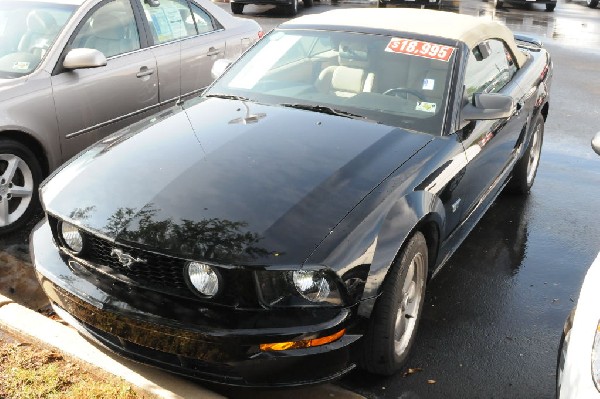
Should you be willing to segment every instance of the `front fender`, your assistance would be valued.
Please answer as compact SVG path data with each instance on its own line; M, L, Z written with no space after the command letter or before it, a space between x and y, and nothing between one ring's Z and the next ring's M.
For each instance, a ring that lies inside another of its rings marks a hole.
M308 263L326 265L336 271L345 285L352 305L360 301L359 314L366 317L370 315L376 297L380 294L381 286L386 277L390 267L406 240L414 230L425 223L432 223L437 227L436 231L442 231L444 227L445 213L444 206L438 197L427 191L411 191L403 195L386 195L383 201L371 208L378 197L377 193L372 193L372 199L364 202L344 220L351 220L359 216L363 210L372 209L354 228L343 222L338 226L310 257ZM387 187L382 187L378 190L383 196ZM438 252L436 247L432 253Z

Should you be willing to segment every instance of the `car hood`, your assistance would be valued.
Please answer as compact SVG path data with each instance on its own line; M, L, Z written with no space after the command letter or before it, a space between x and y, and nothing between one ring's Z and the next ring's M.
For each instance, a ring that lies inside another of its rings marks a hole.
M54 175L42 188L42 198L47 212L73 221L84 228L114 240L125 242L180 256L222 263L266 265L300 265L352 208L393 171L431 140L432 136L374 123L309 111L231 100L209 98L183 110L173 110L171 116L148 119L96 144Z

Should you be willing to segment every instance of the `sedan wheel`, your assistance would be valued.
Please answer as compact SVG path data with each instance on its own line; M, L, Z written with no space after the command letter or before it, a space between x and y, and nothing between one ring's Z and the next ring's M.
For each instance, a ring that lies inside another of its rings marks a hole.
M369 329L364 340L362 367L373 373L385 375L390 375L399 370L405 362L414 341L423 306L427 273L428 251L425 239L421 232L416 232L402 251L398 259L391 268L382 287L382 293L370 318Z
M511 180L507 188L511 192L519 194L528 194L533 184L539 164L543 139L544 127L544 118L539 114L534 120L533 131L528 148L520 160L518 161L513 170Z
M550 12L554 11L555 7L556 7L556 3L547 3L546 6L546 11Z
M591 8L594 8L598 6L599 0L587 0L587 6Z
M41 170L38 162L33 154L28 148L17 142L10 140L0 140L0 234L15 230L27 222L33 214L38 201L37 189L41 179Z

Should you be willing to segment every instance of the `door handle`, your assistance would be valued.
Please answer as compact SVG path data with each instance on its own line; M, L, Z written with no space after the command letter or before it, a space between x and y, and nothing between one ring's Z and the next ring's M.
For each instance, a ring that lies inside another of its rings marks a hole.
M149 68L145 66L141 67L139 72L136 75L137 78L141 78L143 77L152 75L154 73L154 69Z
M210 47L208 51L207 56L216 56L222 53L223 52L219 49L213 48L215 47Z

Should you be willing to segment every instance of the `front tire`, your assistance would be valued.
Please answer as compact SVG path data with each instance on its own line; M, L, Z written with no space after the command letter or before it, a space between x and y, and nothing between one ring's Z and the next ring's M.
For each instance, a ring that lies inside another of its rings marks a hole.
M587 0L587 6L591 8L594 8L598 6L599 0Z
M2 139L0 143L0 234L4 234L20 228L31 219L39 203L38 194L38 188L42 178L42 171L40 165L32 151L17 141Z
M377 7L380 8L386 8L386 3L382 2L384 1L379 0L377 4Z
M416 232L408 241L391 267L382 287L382 293L375 306L370 318L368 331L364 339L362 362L361 366L369 372L382 375L390 375L396 372L404 365L414 341L423 306L428 265L428 250L425 239L422 233Z
M543 140L544 128L544 120L542 116L538 114L534 121L532 137L526 151L520 160L516 164L513 170L511 180L508 186L509 192L517 194L528 194L534 182L539 164Z
M503 7L503 1L497 0L495 0L494 3L495 8L498 9L502 9Z
M232 2L231 5L231 7L232 13L238 15L243 13L244 5L243 3L236 3Z
M546 11L551 12L553 12L556 6L556 3L547 3L546 6Z
M303 5L305 8L309 8L313 6L313 1L315 0L303 0Z

